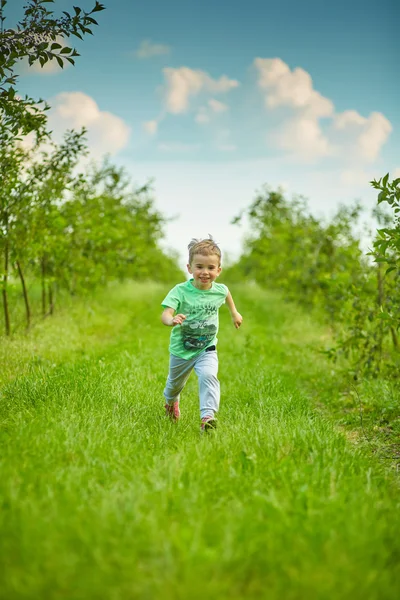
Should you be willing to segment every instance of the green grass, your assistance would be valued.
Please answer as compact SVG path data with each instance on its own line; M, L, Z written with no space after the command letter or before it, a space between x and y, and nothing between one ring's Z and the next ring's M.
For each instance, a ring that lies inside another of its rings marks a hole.
M75 302L71 311L37 325L30 336L1 341L0 362L6 366L1 372L0 539L0 595L6 599L130 600L227 598L232 599L398 599L400 582L399 492L396 477L370 452L368 445L350 443L329 412L329 394L334 391L335 375L316 349L324 342L325 331L313 324L311 318L255 287L232 291L245 320L242 330L234 330L223 307L219 348L222 395L218 432L200 436L196 377L192 376L181 400L182 419L177 425L164 420L162 392L168 365L168 328L161 326L159 303L167 289L160 285L129 285L112 288L95 299ZM325 407L325 413L315 409L317 400Z

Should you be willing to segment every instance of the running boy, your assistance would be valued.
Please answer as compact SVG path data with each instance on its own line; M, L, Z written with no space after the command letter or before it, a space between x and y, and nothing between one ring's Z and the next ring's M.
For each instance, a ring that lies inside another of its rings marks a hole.
M220 400L220 385L217 377L218 369L218 358L216 349L218 326L218 313L220 306L226 302L230 311L234 327L239 328L242 323L242 317L236 308L227 286L215 282L221 271L221 251L210 235L210 239L201 240L193 239L189 245L189 260L187 268L192 277L189 281L176 285L167 295L162 304L164 309L161 319L164 324L172 327L170 342L170 362L169 373L164 391L166 415L173 420L178 420L180 416L179 401L181 392L194 368L198 377L199 385L201 430L205 431L216 428L216 416Z

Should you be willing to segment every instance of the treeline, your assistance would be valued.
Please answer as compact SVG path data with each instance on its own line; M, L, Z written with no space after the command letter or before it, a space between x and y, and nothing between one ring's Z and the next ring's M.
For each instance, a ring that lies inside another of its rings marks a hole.
M88 12L76 5L70 13L64 11L56 15L50 0L28 0L23 8L23 15L19 22L6 26L6 0L0 1L0 279L3 310L4 331L8 336L15 328L9 315L17 313L14 304L23 304L27 328L31 325L33 316L37 314L37 305L31 301L39 288L39 311L43 317L54 312L56 292L62 290L76 294L116 279L133 278L138 279L172 277L178 276L175 257L163 255L159 243L163 235L164 217L155 209L150 186L135 188L125 173L108 162L76 172L86 152L84 132L69 131L61 144L55 144L47 127L47 102L22 95L17 86L19 78L15 68L22 61L42 66L53 59L61 67L66 63L74 64L79 54L70 43L75 38L82 40L98 23L93 16L106 8L97 0ZM27 145L28 136L34 139L32 147ZM18 296L14 293L17 283L20 290Z
M385 202L392 210L384 211L378 206L374 212L380 226L372 243L370 254L362 250L362 241L356 233L362 209L358 203L350 207L342 206L328 223L311 215L305 199L287 199L281 191L273 191L265 187L248 208L233 220L239 224L247 217L252 234L245 241L244 251L238 262L225 272L226 276L254 280L264 287L280 289L286 298L318 313L330 324L335 342L326 352L334 361L342 354L347 360L354 378L364 374L376 375L380 373L395 377L400 376L400 355L398 331L400 324L400 227L399 219L400 178L390 183L387 176L371 184L379 191L378 204Z
M5 26L7 0L0 0L0 153L0 280L3 310L0 321L7 336L20 325L11 322L11 315L18 314L15 304L24 307L26 328L30 327L33 316L53 314L57 292L64 290L71 294L81 293L114 280L150 278L160 280L180 277L174 253L163 254L160 245L166 220L155 208L150 184L135 188L125 172L107 161L82 170L83 158L87 153L84 131L67 131L62 144L55 144L48 129L47 116L49 105L42 100L22 96L17 87L19 78L15 67L22 61L43 66L54 59L61 68L66 63L74 64L79 54L69 43L74 38L82 39L98 24L93 16L106 8L97 0L88 12L76 5L70 13L63 11L58 17L48 0L27 0L21 20L9 27ZM26 144L29 137L34 141L31 145Z
M126 173L106 160L100 165L89 166L83 171L77 172L78 165L86 151L84 132L67 132L62 144L57 145L48 138L38 146L28 148L5 130L0 128L1 145L0 150L0 246L4 331L8 336L11 331L9 286L18 280L21 293L18 299L12 296L13 301L23 302L27 328L31 325L33 311L29 290L40 285L40 311L43 317L54 312L56 291L66 290L73 295L113 280L155 278L160 281L165 277L180 277L174 255L164 255L159 245L166 220L155 208L150 185L134 188Z

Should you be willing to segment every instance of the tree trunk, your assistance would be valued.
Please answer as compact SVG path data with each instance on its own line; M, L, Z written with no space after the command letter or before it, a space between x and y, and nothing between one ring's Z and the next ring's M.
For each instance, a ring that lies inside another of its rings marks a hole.
M26 324L27 322L26 328L29 329L31 324L31 314L29 300L27 292L26 285L23 273L20 262L17 259L16 263L23 290L23 295L25 304L26 316Z
M382 267L379 262L377 269L378 297L378 306L383 307L385 299L384 296L384 280L382 274ZM379 358L378 367L380 370L381 361L382 363L383 346L384 328L384 324L383 320L380 320L379 327L379 338L378 342L379 350Z
M7 287L8 279L9 257L9 249L8 240L5 241L4 258L4 270L2 286L3 306L4 310L5 324L5 332L8 337L10 334L10 323L8 301Z
M377 270L378 286L378 302L379 306L383 306L384 302L384 284L382 274L382 268L381 264L378 264Z
M393 326L390 328L393 344L393 345L396 351L400 350L399 349L399 344L397 334Z
M41 287L42 293L41 298L42 296L42 316L45 317L46 313L46 292L45 277L46 273L45 264L45 257L43 256L41 260Z
M51 282L49 282L48 287L48 294L49 310L49 314L52 315L53 315L54 311L53 292L53 286Z

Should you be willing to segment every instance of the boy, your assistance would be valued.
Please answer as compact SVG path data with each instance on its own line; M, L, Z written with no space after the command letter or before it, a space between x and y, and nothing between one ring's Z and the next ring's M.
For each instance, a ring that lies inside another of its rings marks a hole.
M210 235L209 239L201 240L193 239L189 245L189 260L187 268L192 277L189 281L176 285L167 295L162 304L164 309L161 319L165 325L173 327L170 340L170 364L169 373L164 391L166 415L176 421L180 418L179 402L180 394L194 368L199 380L201 431L207 431L216 427L215 415L219 408L220 396L220 387L218 377L218 358L216 350L218 326L218 313L220 306L226 302L230 311L234 327L239 328L242 323L242 317L236 308L228 288L223 284L214 283L221 272L221 251Z

